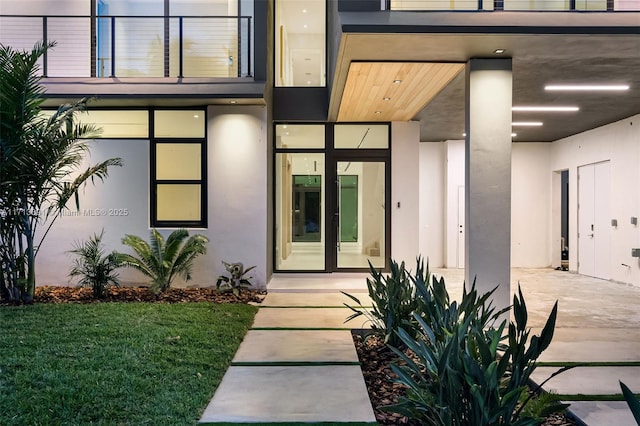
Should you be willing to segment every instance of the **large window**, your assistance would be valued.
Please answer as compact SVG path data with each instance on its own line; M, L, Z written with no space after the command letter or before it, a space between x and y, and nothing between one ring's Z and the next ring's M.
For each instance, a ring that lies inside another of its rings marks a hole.
M321 0L276 0L276 7L275 50L276 86L317 87L324 87L326 83L326 66L325 61L326 41L326 2Z
M206 159L205 110L156 110L154 114L154 137L151 143L151 223L153 227L206 227Z

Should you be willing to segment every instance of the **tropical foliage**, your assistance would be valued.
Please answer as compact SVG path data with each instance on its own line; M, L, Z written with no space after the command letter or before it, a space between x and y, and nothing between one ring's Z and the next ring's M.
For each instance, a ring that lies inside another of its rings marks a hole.
M229 276L222 275L218 277L216 284L217 288L225 287L231 290L235 295L239 294L239 289L243 287L252 287L251 279L254 278L246 275L257 266L252 266L244 270L244 266L242 262L229 263L222 261Z
M540 335L531 336L526 326L527 312L525 301L521 291L512 299L515 322L498 321L505 310L496 310L489 300L495 290L479 296L474 285L469 292L465 291L461 301L449 303L444 281L434 279L431 286L425 288L418 282L418 295L428 293L433 301L447 301L443 304L434 302L422 306L430 306L433 312L418 311L413 314L419 329L419 338L415 338L403 329L399 330L400 339L415 356L411 357L396 348L391 349L403 360L403 365L392 365L392 369L398 376L398 382L407 388L407 395L400 398L397 404L386 408L414 419L425 425L538 425L543 420L538 416L532 416L523 410L533 400L527 394L530 376L536 367L536 360L549 345L553 335L557 313L557 303L554 307ZM566 405L550 399L546 406L538 410L544 415L565 409ZM506 328L507 340L503 342Z
M398 413L425 425L452 426L481 425L538 425L547 414L567 408L555 398L539 398L529 391L529 379L537 365L536 361L550 343L553 336L557 314L557 302L540 334L531 336L527 324L528 315L525 301L521 291L513 297L513 306L498 310L492 304L492 297L497 288L479 295L474 282L469 289L464 288L462 298L459 302L451 300L444 279L433 277L418 256L415 273L408 271L403 262L399 265L391 259L391 274L387 276L371 267L371 278L366 280L373 306L367 310L355 296L347 294L356 304L346 321L363 316L371 322L373 332L384 338L388 346L400 359L399 365L390 365L398 381L407 391L396 403L383 409ZM504 317L512 308L515 322L508 322Z
M80 243L76 243L75 248L69 252L75 255L74 264L68 275L72 277L80 276L78 286L91 287L95 298L100 298L104 297L106 289L109 285L119 286L119 280L116 270L119 266L117 260L117 256L115 252L106 254L102 244L102 240L104 231L99 234L95 234L86 241Z
M48 118L41 114L45 90L40 82L41 78L38 74L38 59L55 44L36 44L30 52L16 50L8 46L0 45L0 296L14 303L32 301L36 283L35 260L44 239L56 220L66 208L71 198L75 198L76 208L79 208L78 189L89 181L103 180L107 177L109 167L122 165L120 158L113 158L91 166L83 170L81 166L89 148L89 139L98 136L98 129L93 126L76 122L76 113L85 110L87 105L86 99L61 106Z
M408 333L415 335L412 331L417 329L412 315L419 305L414 284L415 279L406 268L404 261L400 264L391 259L390 264L391 275L385 275L380 271L378 271L369 263L371 277L367 279L368 294L372 302L372 308L365 307L358 298L353 295L343 292L348 297L358 305L353 306L344 304L354 312L344 321L347 322L363 316L371 326L371 335L377 335L383 338L385 343L395 347L403 345L397 333L402 326ZM425 279L424 269L421 267L422 263L418 258L418 271L415 273ZM429 276L428 267L425 276Z
M175 277L179 275L186 281L190 280L194 261L198 256L206 253L206 246L208 238L199 234L189 236L189 232L184 229L179 229L172 232L166 240L157 229L152 229L149 243L134 235L127 235L122 239L122 243L132 248L137 255L118 253L116 259L119 265L134 268L151 279L151 290L155 293L163 292L169 289Z

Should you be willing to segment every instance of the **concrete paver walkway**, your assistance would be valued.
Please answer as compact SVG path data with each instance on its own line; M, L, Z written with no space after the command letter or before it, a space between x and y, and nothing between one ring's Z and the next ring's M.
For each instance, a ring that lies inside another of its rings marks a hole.
M201 423L250 423L259 424L297 422L349 422L359 424L375 423L375 417L369 401L349 329L367 326L362 322L343 323L350 311L343 307L343 302L352 303L338 291L343 290L358 296L367 306L366 274L296 274L275 277L269 285L269 293L263 302L253 325L239 349L232 364L201 419ZM624 381L634 392L640 392L640 312L635 307L640 299L640 288L548 269L513 269L512 274L512 291L516 292L519 281L526 299L529 312L529 325L536 335L542 327L555 301L559 301L559 312L553 342L541 358L541 365L533 375L539 383L558 368L543 363L598 363L575 368L557 376L545 385L546 390L569 395L589 395L620 394L618 380ZM625 402L570 401L570 411L588 426L637 426ZM432 272L444 277L453 299L462 294L464 271L445 269ZM609 365L624 362L623 366Z
M242 343L212 400L203 415L199 423L253 423L257 424L303 422L319 423L326 422L361 424L375 424L375 419L357 357L350 330L351 326L343 323L350 311L342 305L346 297L335 290L331 293L320 293L309 290L299 294L299 288L294 292L269 292L256 316L253 326Z

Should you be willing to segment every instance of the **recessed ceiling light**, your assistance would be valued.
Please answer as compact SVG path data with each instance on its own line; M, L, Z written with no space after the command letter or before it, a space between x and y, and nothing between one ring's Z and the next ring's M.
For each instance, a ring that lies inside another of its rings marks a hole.
M385 101L389 101L392 99L389 97L383 97L383 100Z
M231 100L230 102L231 104L235 104L238 102L234 100Z
M630 85L588 85L549 85L545 86L545 90L552 91L624 91L629 89Z
M307 85L311 85L311 81L308 80L307 83Z
M307 9L303 9L302 12L303 13L307 13Z
M541 126L544 124L541 122L512 122L512 126Z
M515 137L518 135L515 133L511 133L511 137Z
M286 124L282 126L283 129L287 129L288 126Z
M465 137L467 136L467 135L466 131L465 133L462 134L464 138Z
M194 118L196 119L200 117L199 116L198 114L194 114L193 117Z
M378 115L382 113L382 111L375 111L374 114Z
M511 111L516 111L539 112L570 112L579 111L579 107L575 106L513 106Z
M306 29L308 27L307 24L305 24L302 26Z
M504 49L497 49L493 52L496 54L501 54L505 53L506 50Z
M400 79L396 79L392 81L394 82L392 83L397 84L399 84L403 81Z

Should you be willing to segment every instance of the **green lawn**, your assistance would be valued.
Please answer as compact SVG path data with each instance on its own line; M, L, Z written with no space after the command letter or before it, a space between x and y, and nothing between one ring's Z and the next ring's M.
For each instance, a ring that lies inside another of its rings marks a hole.
M0 425L184 425L195 424L214 392L253 320L257 308L246 305L221 305L206 303L162 304L128 303L40 305L0 308Z

